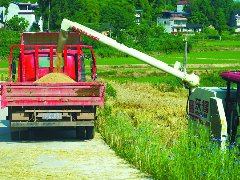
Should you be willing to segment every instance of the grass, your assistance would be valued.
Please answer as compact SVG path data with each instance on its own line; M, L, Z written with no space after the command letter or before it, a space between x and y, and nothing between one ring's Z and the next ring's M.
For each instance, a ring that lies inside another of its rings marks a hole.
M229 49L239 49L240 47L240 42L238 41L224 40L218 41L220 40L207 40L203 41L200 41L194 44L193 45L193 51L207 51L212 50L219 51Z
M214 51L212 52L193 52L188 54L188 63L191 64L220 64L239 63L240 61L240 51ZM132 57L120 57L118 58L99 58L97 62L98 65L118 65L137 64L145 64L145 63ZM175 53L173 54L164 54L155 56L155 58L156 58L168 64L173 64L177 61L183 62L184 57L184 53Z
M109 97L109 93L107 93L108 100L105 108L103 112L99 112L99 116L98 127L105 140L118 154L143 171L152 175L153 179L227 179L240 178L239 170L240 168L240 154L239 149L229 145L227 150L224 154L219 147L219 144L214 141L210 141L203 136L194 136L192 132L188 132L188 122L185 111L185 107L187 99L187 92L182 89L169 89L165 83L158 86L153 86L154 82L150 78L148 82L137 83L130 80L125 82L117 81L108 81L116 91L117 96L113 97ZM201 124L198 129L206 129Z
M0 81L8 81L8 71L0 71Z
M8 68L8 60L1 60L0 63L0 68Z
M226 153L223 153L217 144L205 142L199 138L189 134L182 134L182 137L170 147L164 146L163 139L164 133L160 131L157 131L153 123L142 123L135 128L129 119L130 118L122 113L108 118L108 120L101 131L106 141L118 154L123 157L143 171L152 175L154 179L225 179L240 178L239 171L240 166L239 151L237 148L229 148Z

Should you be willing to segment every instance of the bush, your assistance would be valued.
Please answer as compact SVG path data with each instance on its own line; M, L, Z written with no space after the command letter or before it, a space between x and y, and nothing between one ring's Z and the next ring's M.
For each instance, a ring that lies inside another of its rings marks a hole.
M29 22L24 18L23 17L19 17L16 15L14 16L9 20L5 23L7 24L7 28L11 29L9 30L24 32L22 31L26 31L26 30L29 25Z
M10 52L10 48L11 44L19 44L20 42L20 33L15 31L11 31L2 29L0 29L0 49L1 49L0 53L0 57L8 57Z

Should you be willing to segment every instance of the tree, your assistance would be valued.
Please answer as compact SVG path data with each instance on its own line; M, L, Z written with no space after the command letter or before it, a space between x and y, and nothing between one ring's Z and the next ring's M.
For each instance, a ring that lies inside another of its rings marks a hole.
M39 13L43 18L44 25L43 26L45 30L48 29L48 22L51 30L55 30L59 29L60 26L63 19L64 18L70 19L70 20L81 23L82 24L87 24L89 23L94 24L98 24L99 22L100 16L100 12L99 1L95 0L40 0L38 1L39 5Z
M94 24L98 24L100 20L100 10L99 1L93 0L86 0L82 1L78 1L80 2L75 1L73 9L74 8L79 7L76 9L80 9L77 11L75 11L72 17L72 20L78 22L82 24L89 24L87 23Z
M106 4L103 8L102 6L101 17L101 22L104 23L109 23L111 28L113 28L113 30L115 30L116 35L120 30L129 28L130 27L135 25L135 20L134 13L135 15L135 10L134 6L124 0L116 1L111 0L111 6L108 5L110 4Z
M0 7L3 7L8 8L10 1L11 0L0 0Z
M228 28L231 24L231 13L234 9L234 4L237 4L232 0L213 0L215 1L209 0L189 0L190 4L189 5L185 10L189 13L190 13L189 22L194 23L198 23L202 24L206 27L210 25L213 25L215 29L216 29L220 32L228 29Z
M7 26L7 28L11 29L10 30L23 32L24 31L26 30L29 25L29 23L25 18L19 17L15 15L15 16L11 18L11 19L6 22Z
M220 33L225 30L226 30L228 26L227 25L227 20L223 9L221 8L219 8L216 14L216 21L214 22L214 26Z
M5 7L6 8L4 13L5 17L8 13L8 9L10 1L11 0L0 0L0 7ZM6 19L5 18L5 20L6 20ZM4 26L5 26L5 25L4 24Z

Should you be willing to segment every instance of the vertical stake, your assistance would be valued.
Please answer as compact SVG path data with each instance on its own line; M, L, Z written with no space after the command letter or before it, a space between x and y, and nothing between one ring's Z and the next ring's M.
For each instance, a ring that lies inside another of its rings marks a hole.
M187 38L186 36L184 40L185 42L185 48L184 61L184 66L183 64L184 68L184 74L186 74L187 62L187 52L188 54L187 50L188 50Z

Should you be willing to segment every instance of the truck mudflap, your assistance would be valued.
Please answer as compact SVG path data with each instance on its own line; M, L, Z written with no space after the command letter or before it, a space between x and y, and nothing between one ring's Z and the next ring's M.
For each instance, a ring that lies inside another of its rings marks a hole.
M44 83L22 82L8 82L6 83L2 83L0 87L1 103L1 108L8 106L100 106L102 109L104 106L104 100L105 88L104 83L96 82L87 82L65 83Z

